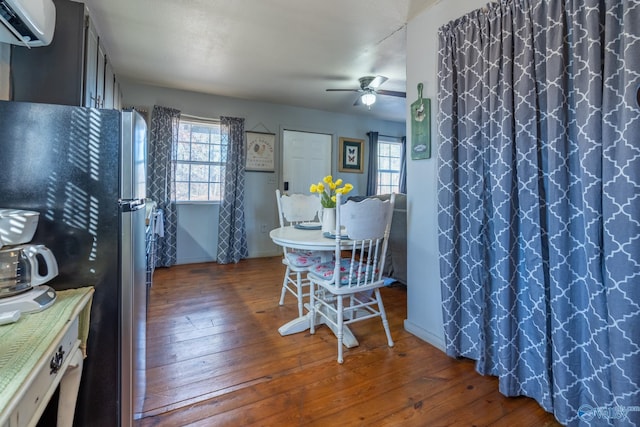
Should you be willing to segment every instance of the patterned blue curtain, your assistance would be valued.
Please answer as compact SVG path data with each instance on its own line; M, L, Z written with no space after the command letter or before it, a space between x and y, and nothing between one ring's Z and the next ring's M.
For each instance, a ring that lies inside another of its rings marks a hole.
M446 350L450 356L474 358L479 373L498 376L501 393L511 396L531 396L565 425L640 425L640 185L640 111L635 99L640 79L640 3L636 0L503 0L450 23L439 30L439 239Z
M156 266L162 266L166 267L176 264L177 211L173 197L175 193L175 165L180 111L174 109L158 106L154 106L152 111L150 133L150 145L148 163L148 189L149 197L157 203L157 207L163 211L164 224L164 236L156 239Z
M229 117L221 117L221 141L226 144L227 149L222 160L226 162L223 187L224 195L220 206L217 257L217 262L221 264L236 263L241 259L248 257L248 250L246 234L244 211L244 198L245 164L246 156L244 138L244 119Z
M368 160L367 183L366 194L367 196L376 195L377 191L378 158L378 141L379 133L371 131L367 133L369 140L368 148L369 152Z
M401 139L402 148L401 155L401 162L399 178L399 190L398 188L399 193L407 194L407 185L406 181L407 169L407 164L406 137L403 136Z

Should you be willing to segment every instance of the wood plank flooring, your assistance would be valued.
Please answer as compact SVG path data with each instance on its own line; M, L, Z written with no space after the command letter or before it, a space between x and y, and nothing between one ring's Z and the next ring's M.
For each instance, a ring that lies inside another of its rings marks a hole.
M326 326L319 327L314 335L304 332L283 337L277 332L277 328L297 316L297 306L289 294L282 307L278 303L284 268L279 257L244 260L235 265L191 264L156 270L149 304L147 342L147 394L144 407L145 417L136 422L136 426L485 426L553 426L560 425L531 398L506 398L498 392L497 378L479 376L470 360L455 360L404 330L403 323L406 317L406 288L397 285L382 289L395 346L389 349L379 318L354 324L351 328L361 345L346 350L344 365L337 364L336 338Z

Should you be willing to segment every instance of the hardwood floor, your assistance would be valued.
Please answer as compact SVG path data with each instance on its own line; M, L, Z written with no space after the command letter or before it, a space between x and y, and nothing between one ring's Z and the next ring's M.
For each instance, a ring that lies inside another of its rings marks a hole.
M470 360L455 360L404 330L403 323L406 316L406 288L398 284L381 290L396 347L388 348L380 318L356 323L351 327L360 344L357 348L345 349L344 365L337 364L336 338L326 326L319 327L314 336L307 332L281 337L277 328L298 315L293 296L288 295L283 307L278 302L284 270L280 257L243 260L236 265L194 264L156 270L149 304L147 342L147 393L144 418L136 422L136 426L452 426L552 426L560 425L533 400L524 397L506 398L498 392L497 378L479 376Z

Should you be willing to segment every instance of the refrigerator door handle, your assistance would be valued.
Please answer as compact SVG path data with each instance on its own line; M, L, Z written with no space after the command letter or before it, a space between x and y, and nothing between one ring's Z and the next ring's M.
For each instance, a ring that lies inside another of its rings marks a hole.
M118 204L122 212L132 212L141 209L145 207L145 199L126 199L128 200L119 199Z

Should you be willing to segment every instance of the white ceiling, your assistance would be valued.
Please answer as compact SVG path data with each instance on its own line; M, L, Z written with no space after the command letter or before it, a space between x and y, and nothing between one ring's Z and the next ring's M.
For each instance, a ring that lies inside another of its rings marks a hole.
M405 121L405 99L381 95L369 111L365 106L353 106L357 92L325 92L327 88L359 88L358 78L367 75L382 75L389 78L379 89L406 91L405 55L406 39L406 22L436 0L110 0L85 0L116 75L131 80L161 86L218 95L297 106L343 113L358 113L395 121ZM418 98L415 89L410 88L407 99Z

